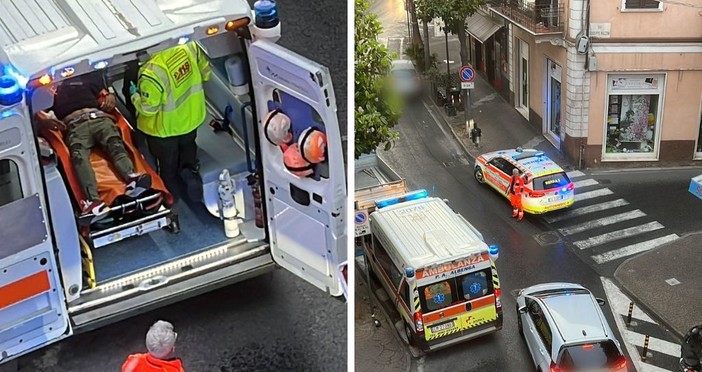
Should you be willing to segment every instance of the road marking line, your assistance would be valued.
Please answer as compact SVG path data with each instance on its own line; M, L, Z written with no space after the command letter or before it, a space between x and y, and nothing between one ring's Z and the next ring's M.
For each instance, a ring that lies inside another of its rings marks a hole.
M628 315L628 309L631 301L610 279L603 278L603 287L608 296L612 295L609 302L609 305L617 319L622 319L616 316L617 313L623 316ZM633 318L645 321L649 323L657 324L654 320L645 313L640 307L635 305L632 314L632 318Z
M648 348L657 352L669 355L676 357L680 357L681 346L673 343L650 336ZM630 330L626 330L626 332L622 332L625 341L634 345L639 346L643 348L644 338L645 340L645 335Z
M611 232L596 236L573 243L582 250L588 248L626 238L641 234L645 232L658 230L665 228L659 222L655 221L649 223L624 229Z
M603 188L605 189L600 189L587 192L580 194L576 193L575 196L575 202L581 201L593 198L609 195L613 194L613 192L607 188Z
M548 223L552 223L563 220L599 211L601 211L626 205L630 204L626 200L622 199L617 199L617 200L601 203L569 210L558 215L551 217L545 217L545 219Z
M593 179L585 179L580 181L572 182L576 189L577 188L591 186L600 184L595 180Z
M616 223L646 216L647 214L637 209L635 210L622 213L582 223L569 227L558 229L559 232L564 235L570 235L588 230L593 228L605 226Z
M618 316L614 316L615 322L617 327L624 338L623 343L630 357L638 372L662 372L667 370L641 361L635 344L628 342L629 338L627 334L629 331L624 325L623 319ZM610 279L602 277L601 278L607 299L609 304L621 304L628 307L629 300ZM650 339L649 341L649 347L651 346ZM639 319L645 320L643 317Z
M679 238L676 234L673 234L651 240L631 245L590 257L596 262L600 264L646 251L675 240Z
M565 172L569 179L571 179L586 176L584 175L586 174L578 170L574 170L576 171Z

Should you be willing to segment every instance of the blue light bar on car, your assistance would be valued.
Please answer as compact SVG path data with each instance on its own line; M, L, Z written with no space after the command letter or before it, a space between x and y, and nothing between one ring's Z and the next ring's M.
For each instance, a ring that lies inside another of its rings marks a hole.
M382 208L402 202L420 199L427 198L429 195L427 190L419 190L410 193L404 194L400 196L392 198L380 200L375 202L376 208Z

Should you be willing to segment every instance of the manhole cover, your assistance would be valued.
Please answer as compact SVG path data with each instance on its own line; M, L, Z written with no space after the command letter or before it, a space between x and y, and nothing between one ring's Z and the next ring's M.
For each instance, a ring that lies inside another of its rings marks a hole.
M539 245L544 246L556 244L561 242L561 237L558 233L554 232L546 232L538 234L537 234L533 236Z

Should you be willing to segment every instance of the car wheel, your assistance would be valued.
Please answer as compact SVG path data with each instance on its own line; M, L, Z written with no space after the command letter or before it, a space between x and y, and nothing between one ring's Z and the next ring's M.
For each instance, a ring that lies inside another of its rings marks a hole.
M485 182L485 181L482 169L480 167L476 167L474 174L475 178L479 183L484 184Z
M416 340L414 334L411 329L409 325L406 322L405 324L405 332L408 344L412 346L416 346Z

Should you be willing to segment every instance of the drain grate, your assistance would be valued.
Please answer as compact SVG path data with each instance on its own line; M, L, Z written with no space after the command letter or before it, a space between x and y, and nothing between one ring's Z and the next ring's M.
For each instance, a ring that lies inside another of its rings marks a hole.
M546 232L538 234L533 235L534 238L540 246L548 246L560 243L562 242L562 237L558 233L554 231L549 231L551 232Z

